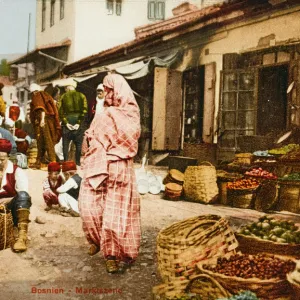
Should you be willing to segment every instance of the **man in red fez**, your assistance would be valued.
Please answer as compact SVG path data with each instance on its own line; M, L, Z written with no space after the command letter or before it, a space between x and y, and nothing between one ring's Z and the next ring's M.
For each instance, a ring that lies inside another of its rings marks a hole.
M28 193L28 179L26 173L22 169L15 165L10 161L8 156L12 148L11 143L5 139L0 139L0 183L1 181L0 190L0 204L6 205L9 210L11 210L13 218L14 226L18 228L18 237L13 247L14 252L22 252L27 250L26 242L27 238L28 223L30 222L29 218L31 203L31 198Z
M63 178L60 174L61 168L60 164L57 162L52 162L48 164L48 177L44 180L43 185L43 197L45 202L47 206L44 210L49 211L52 207L52 205L57 205L59 204L58 199L58 194L57 189L61 186L63 182Z
M82 178L77 174L77 170L76 165L74 161L66 161L62 163L62 171L66 181L62 186L57 189L58 194L59 192L58 199L59 203L61 206L63 211L69 213L73 216L79 217L78 201L79 193Z

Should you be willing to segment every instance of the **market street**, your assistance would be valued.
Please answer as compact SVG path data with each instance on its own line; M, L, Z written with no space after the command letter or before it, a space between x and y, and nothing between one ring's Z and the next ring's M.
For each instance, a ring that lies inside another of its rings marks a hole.
M155 195L146 194L141 197L142 217L142 227L143 235L140 255L134 267L123 275L110 275L106 272L104 262L98 255L90 258L87 254L88 246L81 228L81 219L73 217L63 217L53 210L49 212L44 211L45 206L42 196L42 181L47 173L44 171L26 170L29 177L30 189L33 205L31 209L29 233L30 240L27 252L19 254L14 253L9 249L0 252L1 266L0 279L1 299L17 300L24 299L122 299L131 300L152 299L151 290L153 286L161 283L156 264L155 249L156 236L159 230L176 221L202 214L218 214L229 218L234 230L238 224L255 220L262 214L254 210L240 209L220 206L206 205L182 201L169 201L161 199L163 194ZM167 172L166 167L149 167L154 174L164 176ZM35 220L37 216L45 220L46 224L37 224ZM295 215L289 215L293 220L300 224L299 216ZM95 287L97 290L87 290Z

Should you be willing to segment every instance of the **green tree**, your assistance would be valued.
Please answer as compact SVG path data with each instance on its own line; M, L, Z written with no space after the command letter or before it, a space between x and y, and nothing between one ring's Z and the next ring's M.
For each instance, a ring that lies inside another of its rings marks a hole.
M7 76L9 76L10 72L10 67L7 62L7 59L3 59L1 60L0 69L0 75Z

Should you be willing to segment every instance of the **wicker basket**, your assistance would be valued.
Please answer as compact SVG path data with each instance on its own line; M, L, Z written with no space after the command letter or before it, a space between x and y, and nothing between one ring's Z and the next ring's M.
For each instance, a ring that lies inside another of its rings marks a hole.
M239 250L244 253L251 254L265 253L274 254L282 256L293 257L300 260L300 244L277 243L272 241L264 240L255 237L242 235L240 234L235 234L239 244Z
M223 204L224 205L231 205L231 203L229 203L227 195L227 182L231 182L242 178L243 176L242 174L234 173L228 173L224 171L217 171L217 183L219 190L219 203Z
M290 299L291 289L287 280L285 279L272 279L264 280L256 278L252 278L246 279L240 277L232 276L228 276L208 270L203 268L203 262L197 265L197 266L201 273L205 274L212 277L216 280L228 291L233 294L237 294L243 290L249 290L255 293L259 299L264 300L286 299ZM216 259L212 259L208 262L214 266L216 263Z
M218 192L217 180L216 171L215 167L209 162L203 162L201 166L190 166L186 169L185 174L184 189L184 193L187 199L198 202L210 203L217 200ZM207 163L209 165L203 165Z
M291 278L291 274L287 274L287 279L289 283L292 290L293 296L292 300L293 299L300 299L300 284L298 284Z
M235 154L235 158L234 160L237 164L241 164L250 165L252 162L253 158L253 154L249 153L241 153L239 154Z
M227 193L228 203L231 203L233 207L240 208L244 208L249 209L253 208L255 200L255 196L257 188L253 188L255 189L250 189L238 190L228 189Z
M279 199L277 207L277 210L282 210L289 211L295 213L300 213L300 181L285 181L283 180L279 182L280 187L279 190Z
M1 205L0 208L0 250L3 250L12 246L14 242L13 227L13 221L11 212L7 210L5 206Z
M270 210L275 207L278 200L278 185L276 181L270 181L268 182L263 182L259 187L256 194L255 205L255 209L259 211L266 212Z
M176 223L160 231L157 237L157 248L158 268L164 281L171 281L177 277L183 276L187 278L195 272L195 267L196 263L209 257L220 256L226 253L234 251L238 245L234 235L229 225L227 220L216 215L206 215L192 218Z

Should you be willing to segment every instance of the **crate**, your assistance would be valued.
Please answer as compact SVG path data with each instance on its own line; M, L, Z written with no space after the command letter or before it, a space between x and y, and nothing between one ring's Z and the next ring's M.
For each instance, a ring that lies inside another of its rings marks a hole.
M213 164L216 165L217 148L217 144L203 143L194 143L196 144L188 143L184 143L183 148L183 155L186 156L196 158L198 162L199 163L203 161L208 161Z
M174 169L178 170L183 173L184 173L187 167L190 166L197 166L198 164L198 163L197 159L192 157L178 156L169 156L169 170Z

